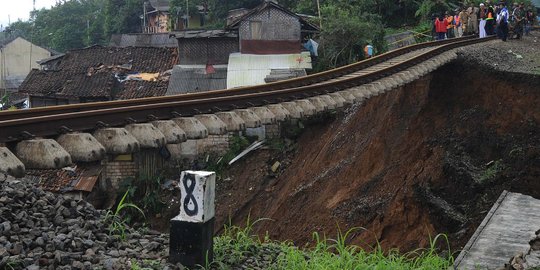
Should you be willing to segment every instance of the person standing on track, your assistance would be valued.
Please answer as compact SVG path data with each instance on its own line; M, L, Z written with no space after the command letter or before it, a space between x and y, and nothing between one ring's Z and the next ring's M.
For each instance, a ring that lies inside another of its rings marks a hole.
M453 38L455 37L454 32L454 16L452 15L447 11L445 14L445 19L447 22L447 30L446 37L449 38Z
M486 37L487 36L485 28L486 26L487 10L484 4L485 3L480 3L480 7L477 15L480 21L479 24L479 37L482 38Z
M437 40L444 40L446 35L447 30L448 22L444 17L442 14L436 17L435 22L434 22L437 34Z
M462 33L466 35L468 34L467 31L467 27L469 18L469 14L467 12L466 7L463 7L461 10L460 14L459 12L460 21L461 25Z
M487 9L486 26L485 25L486 35L490 36L493 35L494 35L495 13L493 8L490 4Z
M502 41L506 41L508 36L508 22L509 14L505 2L500 2L499 5L499 12L497 15L497 32L498 36Z
M516 36L514 37L517 39L521 39L523 33L525 14L524 8L524 4L522 1L514 10L512 15L514 24L514 31L513 31Z
M456 38L459 38L463 36L463 31L459 9L457 9L455 10L454 23L454 33Z
M528 36L531 30L532 26L534 23L534 15L531 9L527 10L525 18L525 35Z

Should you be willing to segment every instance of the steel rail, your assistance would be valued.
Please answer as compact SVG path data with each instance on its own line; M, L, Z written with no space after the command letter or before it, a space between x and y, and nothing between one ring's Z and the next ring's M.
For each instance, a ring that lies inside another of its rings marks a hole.
M267 91L305 86L341 77L358 71L387 61L413 51L426 48L448 44L454 42L472 39L474 36L466 36L466 37L421 43L415 44L382 54L372 58L331 70L302 77L265 84L231 89L214 90L205 92L146 98L136 99L74 104L49 107L34 108L26 110L4 111L0 111L0 121L15 119L19 119L23 117L35 117L61 113L76 112L119 107L134 106L159 102L165 102L191 100L210 97Z
M421 63L445 51L458 47L495 39L493 37L478 39L469 39L450 42L404 61L391 66L382 68L370 73L346 78L330 83L324 83L267 91L229 93L229 95L207 95L203 98L157 102L133 106L115 107L77 112L73 112L6 120L0 121L0 142L4 143L17 141L25 138L24 133L28 136L33 135L42 137L53 136L70 130L81 131L86 131L94 129L99 125L105 124L109 126L121 126L131 122L144 122L154 119L168 119L178 116L190 116L196 114L207 113L238 108L243 108L298 99L341 90L371 82Z

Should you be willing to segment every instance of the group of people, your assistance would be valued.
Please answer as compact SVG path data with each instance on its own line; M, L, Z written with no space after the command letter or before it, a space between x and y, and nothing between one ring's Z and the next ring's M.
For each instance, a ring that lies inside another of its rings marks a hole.
M505 2L501 2L497 5L492 5L491 0L487 0L485 4L481 3L478 8L471 6L455 10L453 15L448 12L444 14L434 15L433 33L434 38L438 40L449 38L460 37L464 35L470 35L477 34L480 38L496 34L505 42L509 36L509 28L512 29L512 38L521 39L523 34L528 35L534 23L535 18L532 9L525 9L524 3L519 4L514 3L511 13L507 8Z

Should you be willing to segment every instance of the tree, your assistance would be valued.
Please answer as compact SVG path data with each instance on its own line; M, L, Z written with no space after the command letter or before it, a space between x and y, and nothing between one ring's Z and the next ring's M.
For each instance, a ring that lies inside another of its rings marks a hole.
M326 3L321 9L323 24L320 34L321 51L318 69L324 69L333 68L354 62L363 58L363 48L366 44L370 43L380 52L384 51L384 29L379 15L362 12L358 6L356 8L343 6L345 5Z

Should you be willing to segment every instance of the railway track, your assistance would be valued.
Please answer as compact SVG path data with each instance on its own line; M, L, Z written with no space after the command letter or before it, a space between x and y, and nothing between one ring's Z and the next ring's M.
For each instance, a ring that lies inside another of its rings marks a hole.
M368 60L328 71L300 78L256 86L181 95L128 100L66 105L25 110L0 112L0 143L10 143L33 137L47 137L70 131L86 131L95 129L98 125L115 126L121 126L131 122L145 122L158 119L169 119L179 116L185 116L258 106L300 99L343 90L369 83L410 68L454 48L465 46L494 39L494 37L479 39L471 37L416 44L383 54Z

